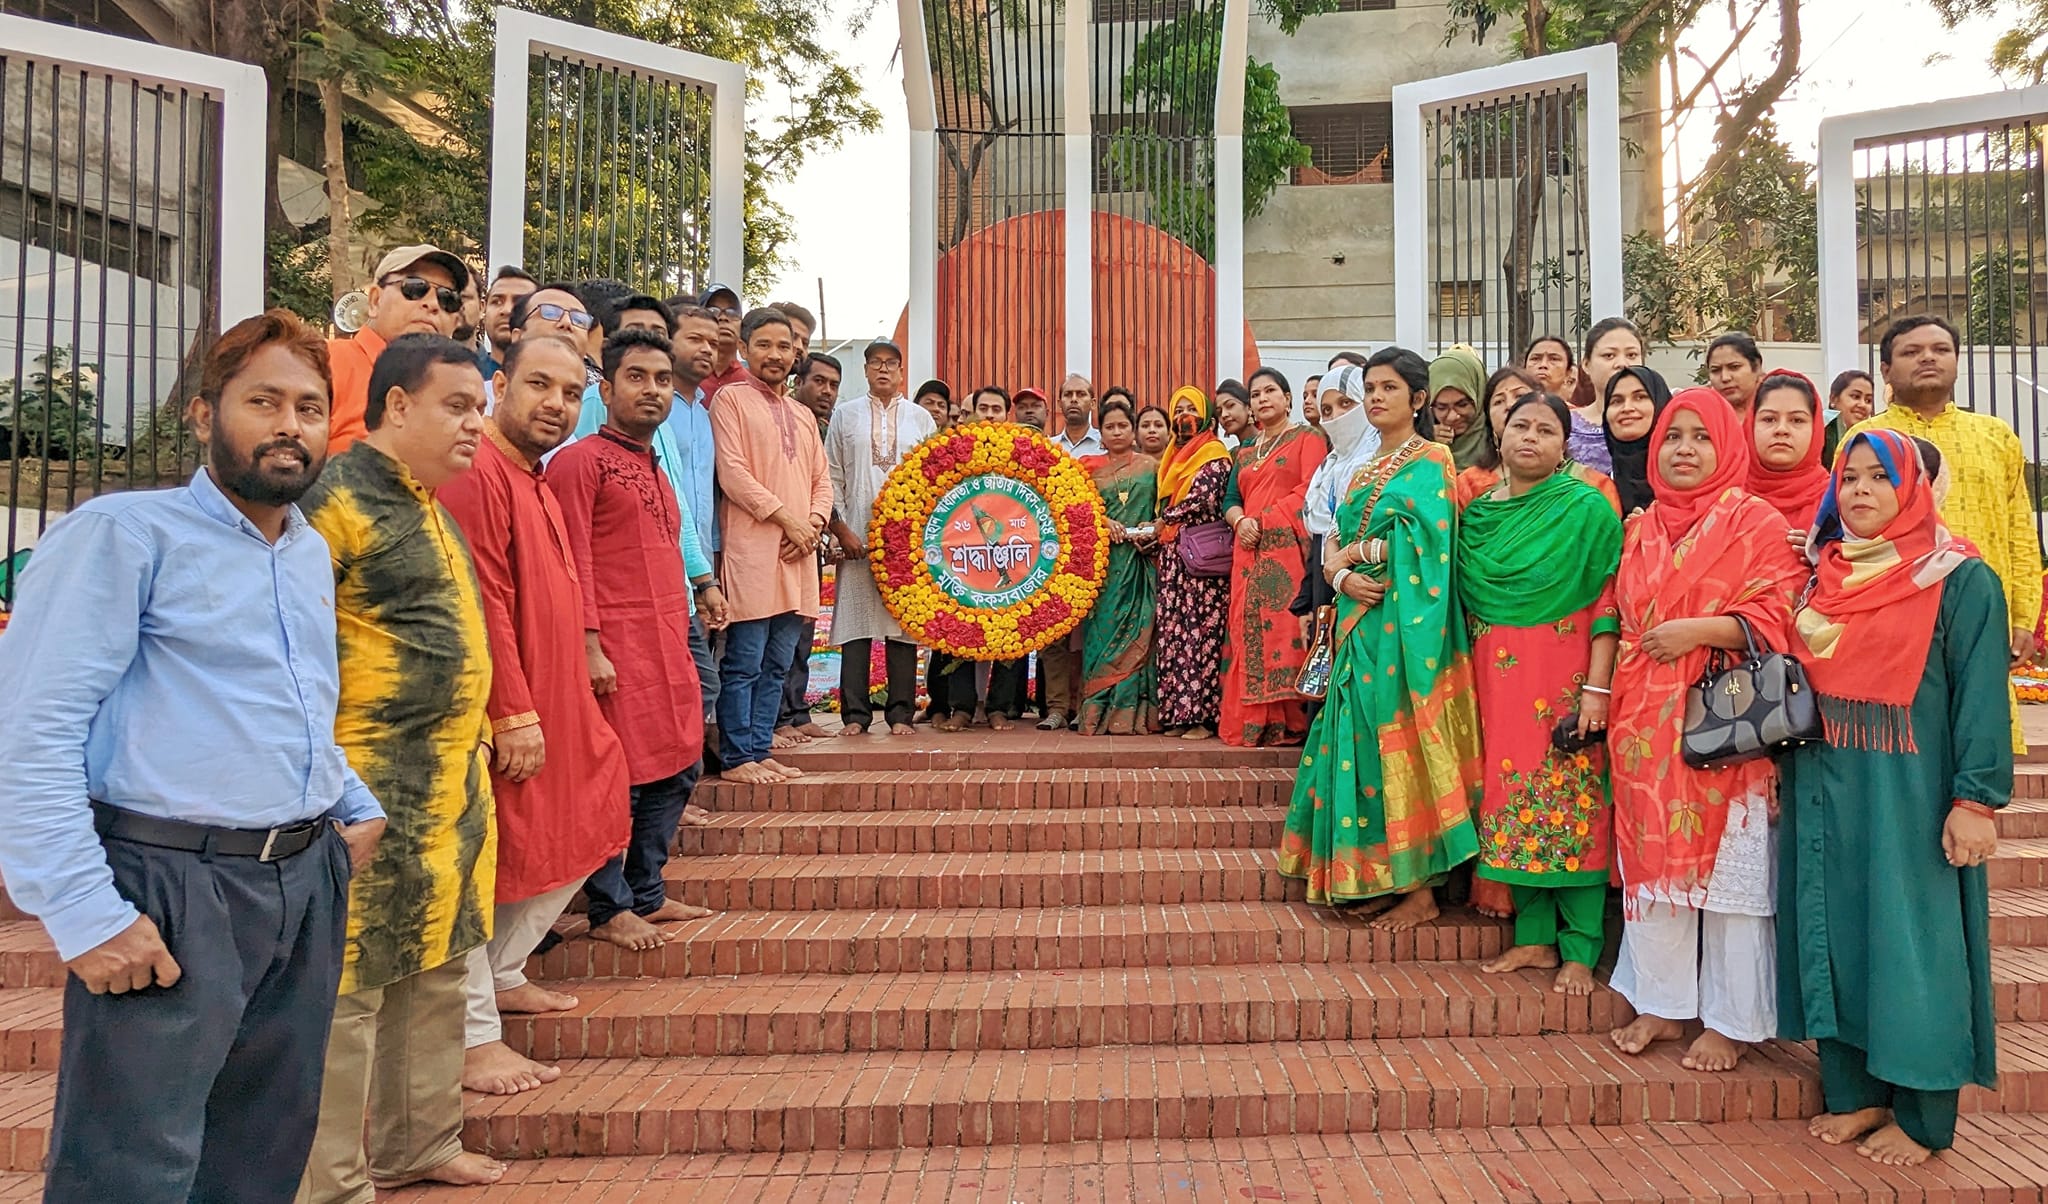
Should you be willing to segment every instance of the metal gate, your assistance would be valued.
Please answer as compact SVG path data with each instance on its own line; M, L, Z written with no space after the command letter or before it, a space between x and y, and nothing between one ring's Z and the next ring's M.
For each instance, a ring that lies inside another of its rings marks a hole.
M1393 89L1396 341L1426 354L1455 343L1471 344L1489 364L1511 362L1539 335L1559 335L1576 343L1594 320L1623 312L1619 99L1617 51L1610 44L1403 85Z
M256 67L13 16L0 16L0 359L12 372L0 386L0 514L0 609L11 604L15 574L49 522L100 492L181 483L197 460L182 414L197 385L197 370L214 333L262 308L263 239L226 233L263 230L265 80Z
M610 278L658 295L697 294L713 281L740 288L743 274L744 68L737 64L499 6L496 12L495 82L489 255L492 265L517 264L541 280Z
M1879 343L1886 328L1899 317L1926 312L1944 317L1962 333L1955 402L1962 408L1997 416L2015 427L2030 464L2041 464L2044 435L2042 342L2048 331L2048 208L2044 204L2044 135L2048 135L2048 86L1827 119L1821 125L1819 167L1822 333L1824 357L1831 373L1860 366L1880 382Z

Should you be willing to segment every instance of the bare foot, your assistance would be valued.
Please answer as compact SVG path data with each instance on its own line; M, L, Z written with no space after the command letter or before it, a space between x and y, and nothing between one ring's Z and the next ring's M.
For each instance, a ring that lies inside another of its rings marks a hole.
M507 1165L477 1152L466 1151L434 1168L416 1175L394 1180L376 1180L373 1184L378 1190L390 1190L416 1183L437 1183L458 1186L486 1186L496 1183L506 1173Z
M934 726L937 731L949 733L955 733L964 730L966 719L957 712L935 721Z
M1188 729L1182 733L1180 738L1184 740L1195 741L1212 738L1213 734L1208 728L1196 726Z
M683 814L678 818L679 827L702 827L711 825L711 817L707 814L693 814L686 808Z
M841 737L856 737L866 734L866 726L859 724L850 723L843 726L838 733Z
M1004 732L1012 729L1013 721L1005 714L993 713L988 716L988 724L993 732Z
M787 780L783 774L776 772L766 761L727 767L721 775L725 780L745 784L778 784Z
M1370 926L1381 931L1396 932L1407 931L1437 918L1440 912L1431 889L1425 887L1402 897L1398 903L1371 922Z
M1507 919L1512 918L1513 914L1512 910L1505 910L1485 905L1475 903L1472 908L1477 914L1494 919Z
M1814 1117L1809 1124L1809 1134L1827 1144L1838 1145L1858 1142L1891 1121L1890 1111L1882 1107L1873 1107L1842 1114L1827 1113Z
M1594 991L1596 984L1591 967L1575 962L1568 962L1563 965L1553 983L1552 992L1570 996L1590 996Z
M808 722L798 726L795 730L800 734L810 739L819 739L828 737L830 734L826 729L814 722Z
M759 763L786 780L804 777L804 771L786 765L771 757Z
M1559 966L1559 955L1555 947L1543 945L1521 945L1510 948L1498 957L1481 963L1479 967L1484 974L1499 974L1530 968L1550 969Z
M1708 1027L1695 1041L1681 1060L1681 1064L1688 1069L1719 1074L1734 1069L1748 1048L1745 1043L1734 1041Z
M465 1050L461 1083L463 1089L493 1095L511 1095L537 1088L560 1077L560 1067L544 1065L518 1054L501 1040Z
M779 728L774 730L771 737L771 748L778 749L784 749L801 746L808 743L808 738L802 736L793 728Z
M580 1004L576 996L548 990L531 981L513 989L496 993L496 1005L499 1013L524 1014L536 1014L571 1010Z
M1922 1164L1932 1155L1932 1151L1914 1141L1895 1123L1890 1123L1868 1137L1856 1148L1859 1154L1881 1165L1894 1166L1910 1166Z
M1632 1055L1640 1054L1656 1041L1675 1039L1683 1035L1683 1025L1678 1021L1647 1015L1640 1015L1627 1026L1613 1030L1610 1035L1613 1043L1621 1052Z
M712 818L712 814L709 810L694 803L688 803L685 808L685 816L702 821Z
M1348 918L1364 918L1378 915L1392 906L1397 900L1397 896L1385 895L1357 900L1345 900L1337 902L1335 906L1340 916Z
M656 911L644 917L649 923L658 924L696 920L710 917L715 913L710 909L684 903L670 897Z
M609 942L634 951L647 951L658 949L665 941L663 934L645 919L629 911L620 913L601 925L593 925L589 933L592 938Z
M915 735L915 729L913 725L909 724L894 724L890 729L892 734L900 736L906 736Z

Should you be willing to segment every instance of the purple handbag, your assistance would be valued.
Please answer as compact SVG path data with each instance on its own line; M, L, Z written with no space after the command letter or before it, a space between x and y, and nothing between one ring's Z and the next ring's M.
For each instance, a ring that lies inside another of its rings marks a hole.
M1180 530L1176 542L1178 553L1189 573L1195 577L1215 578L1227 576L1232 566L1234 537L1229 526L1223 521L1188 525Z

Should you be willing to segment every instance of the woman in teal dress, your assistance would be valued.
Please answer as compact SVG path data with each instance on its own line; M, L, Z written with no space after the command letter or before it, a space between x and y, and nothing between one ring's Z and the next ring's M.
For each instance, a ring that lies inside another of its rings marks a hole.
M1156 459L1135 449L1135 413L1126 401L1114 399L1103 402L1097 420L1105 454L1083 460L1100 492L1111 524L1111 547L1105 581L1083 628L1083 696L1077 728L1084 734L1132 735L1156 731L1154 649L1155 571L1148 552L1154 545L1150 530L1157 513Z
M1427 364L1413 352L1387 347L1367 363L1365 410L1382 439L1380 452L1356 473L1324 555L1324 569L1337 596L1337 630L1328 692L1305 747L1282 837L1279 868L1284 876L1306 880L1308 901L1328 905L1391 906L1373 921L1375 927L1400 932L1437 917L1432 887L1479 850L1471 813L1481 796L1480 745L1468 634L1452 588L1455 503L1451 451L1429 439Z
M1812 1121L1812 1134L1828 1144L1858 1143L1859 1152L1885 1165L1911 1165L1952 1144L1961 1086L1994 1086L1996 1070L1985 862L1996 848L1995 810L2009 802L2014 780L2009 728L2007 618L2001 584L1968 542L1952 537L1939 520L1939 454L1931 445L1888 430L1852 435L1843 448L1809 540L1816 584L1794 618L1794 647L1819 699L1827 739L1781 759L1780 877L1777 916L1779 1030L1785 1039L1817 1041L1826 1113Z

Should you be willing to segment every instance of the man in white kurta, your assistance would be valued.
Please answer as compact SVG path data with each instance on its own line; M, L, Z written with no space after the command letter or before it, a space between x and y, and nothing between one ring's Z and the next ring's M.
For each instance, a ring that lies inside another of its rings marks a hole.
M841 403L833 412L825 445L837 512L833 530L847 557L838 567L830 640L842 650L841 694L842 736L867 733L875 721L870 697L872 641L884 639L887 686L885 720L892 732L911 734L915 702L917 650L884 607L868 561L867 532L877 499L890 471L919 443L937 431L931 415L902 395L903 357L895 344L881 340L867 347L863 361L870 395Z

